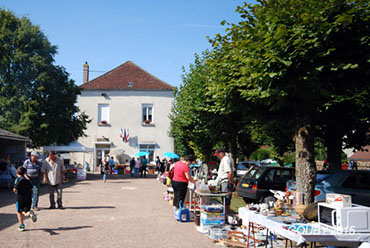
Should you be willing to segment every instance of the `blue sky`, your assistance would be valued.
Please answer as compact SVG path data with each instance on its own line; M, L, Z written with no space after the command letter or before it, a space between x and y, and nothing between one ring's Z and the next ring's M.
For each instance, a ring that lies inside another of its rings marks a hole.
M18 16L26 16L46 34L50 42L58 47L58 54L55 58L56 64L64 66L78 86L82 83L82 70L85 60L89 63L91 71L108 71L120 65L128 60L132 61L159 78L172 85L177 86L181 83L182 66L188 67L194 60L194 55L211 47L205 36L213 37L217 33L224 33L225 27L220 25L221 21L225 20L236 23L241 19L235 11L236 7L243 5L244 1L240 0L145 0L141 1L113 0L65 0L61 1L45 0L0 0L0 6L10 10ZM90 80L103 74L99 72L90 72Z

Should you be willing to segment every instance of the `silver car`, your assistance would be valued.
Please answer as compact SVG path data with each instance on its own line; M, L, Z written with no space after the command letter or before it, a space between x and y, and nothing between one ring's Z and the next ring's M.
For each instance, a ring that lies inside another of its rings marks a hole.
M243 162L238 162L237 167L236 174L238 179L242 176L253 166L260 166L260 162L258 161L241 161Z
M333 172L326 171L322 172L317 172L317 183L315 187L315 201L326 201L326 193L336 193L350 195L352 196L352 203L361 205L370 206L370 170L339 170L341 171ZM295 181L288 181L287 184L287 190L290 191L296 190L296 185Z

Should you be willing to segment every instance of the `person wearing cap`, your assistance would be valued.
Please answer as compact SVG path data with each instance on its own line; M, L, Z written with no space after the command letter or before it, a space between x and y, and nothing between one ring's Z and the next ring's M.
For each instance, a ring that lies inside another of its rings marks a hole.
M223 192L232 193L233 191L233 170L231 160L225 153L225 150L222 148L217 148L214 154L214 156L216 156L221 160L218 171L217 177L216 181L220 182L220 191ZM230 212L230 206L231 202L232 194L230 194L226 197L225 202L225 211L226 217Z
M31 182L33 186L33 199L32 206L33 210L38 211L39 190L41 182L41 178L43 178L42 182L45 184L47 181L46 175L45 173L45 169L42 162L38 160L39 156L39 152L34 151L32 152L31 153L30 158L25 161L23 165L23 166L26 170L25 178L26 178L31 181Z
M65 172L64 161L62 158L56 156L57 153L54 151L49 151L49 156L45 161L45 169L47 176L49 187L49 195L50 205L49 209L54 209L56 208L55 203L54 193L57 192L57 200L58 208L60 209L64 209L62 203L62 184L64 180L65 175L64 172Z
M195 160L193 156L191 155L187 155L189 156L185 156L183 160L181 161L176 162L174 166L174 175L172 179L172 187L174 191L174 196L173 205L175 208L179 208L179 203L183 201L183 205L186 196L188 184L189 181L195 184L197 182L191 177L189 165Z

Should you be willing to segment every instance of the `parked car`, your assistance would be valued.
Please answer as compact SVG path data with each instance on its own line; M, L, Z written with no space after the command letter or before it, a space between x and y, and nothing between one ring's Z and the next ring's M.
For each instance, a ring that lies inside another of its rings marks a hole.
M331 171L323 170L321 171L317 171L316 174L316 184L318 184L332 175L337 171ZM296 182L295 180L291 180L286 183L286 187L285 191L289 191L291 192L296 191ZM322 194L320 197L321 191L315 189L315 201L317 201L326 200L324 199L322 199ZM319 200L316 200L316 196L317 198ZM323 197L325 198L325 196Z
M295 170L294 168L274 166L257 166L252 168L244 175L240 179L237 185L236 190L239 196L244 198L243 199L246 203L255 202L261 202L266 203L276 200L270 190L277 190L284 191L286 186L286 182L295 178Z
M317 182L315 188L315 201L326 201L326 193L336 193L350 195L352 196L352 203L361 205L370 206L370 171L362 170L342 170L335 172L328 172L328 174L321 172L317 172ZM296 189L296 185L295 181L287 182L287 190L292 191Z
M272 159L268 158L268 159L261 160L260 164L263 165L268 166L272 164L276 164L278 162Z
M243 162L239 162L237 165L236 175L238 179L242 176L253 166L260 166L260 162L258 161L241 161Z

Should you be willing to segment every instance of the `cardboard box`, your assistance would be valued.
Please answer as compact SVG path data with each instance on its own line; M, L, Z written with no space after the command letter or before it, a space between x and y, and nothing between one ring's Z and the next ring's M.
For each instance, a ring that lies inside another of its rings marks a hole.
M223 210L223 205L204 205L203 208L205 212L214 213L222 213L224 209Z
M225 225L225 221L223 220L215 220L211 221L205 220L201 220L200 223L201 226L208 226L221 225Z
M202 213L200 216L201 220L208 221L214 221L225 220L225 217L223 216L211 216L213 217L205 215Z
M207 217L207 216L213 218L211 217L218 216L223 216L224 218L225 214L226 213L212 213L204 211L201 211L201 215L202 214Z
M326 201L327 203L341 207L352 207L352 202L351 197L350 195L346 195L333 193L327 193L326 196Z

